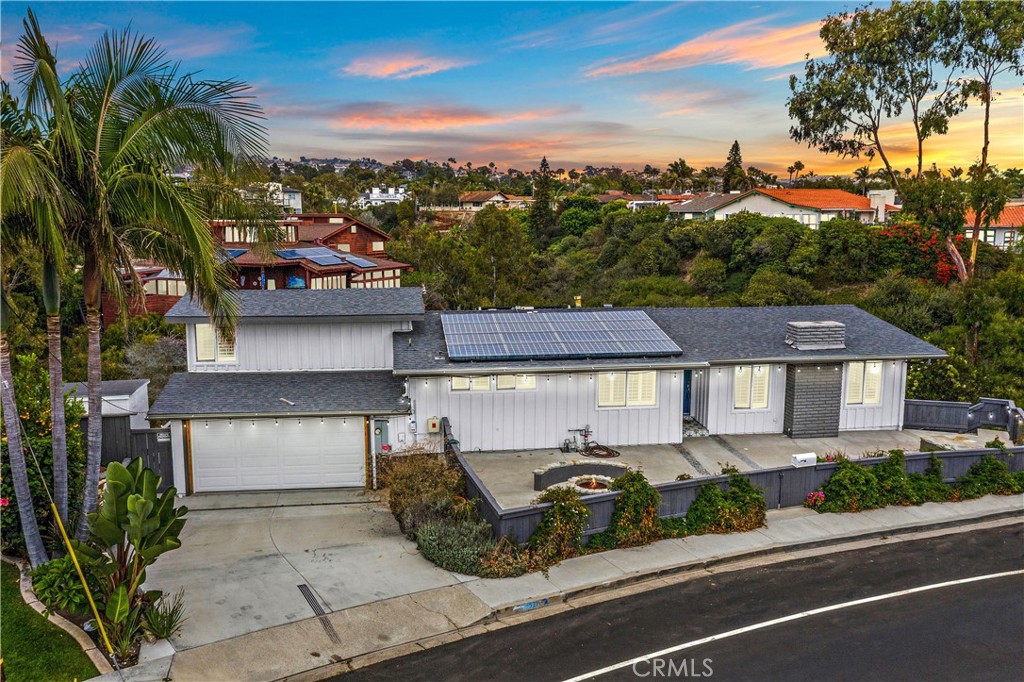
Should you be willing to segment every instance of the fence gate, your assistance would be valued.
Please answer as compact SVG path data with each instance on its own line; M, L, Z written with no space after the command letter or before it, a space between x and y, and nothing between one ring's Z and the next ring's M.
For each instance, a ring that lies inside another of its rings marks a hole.
M131 449L132 457L141 457L145 466L155 471L162 479L160 487L161 492L173 482L173 466L171 452L171 441L169 428L151 429L132 430L131 435Z

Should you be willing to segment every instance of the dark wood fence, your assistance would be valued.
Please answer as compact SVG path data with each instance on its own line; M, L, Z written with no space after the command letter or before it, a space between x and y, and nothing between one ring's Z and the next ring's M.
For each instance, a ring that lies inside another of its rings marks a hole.
M152 469L163 478L161 491L173 482L173 467L171 453L170 429L149 429L131 430L129 416L104 416L102 421L101 462L104 466L112 462L126 463L137 457L142 457L145 466ZM87 433L87 422L83 418L81 425L83 433Z
M502 509L462 454L457 442L452 442L452 430L448 418L443 418L443 428L447 452L457 460L465 475L468 496L476 501L481 515L491 526L496 537L508 536L522 543L530 537L551 505L547 503ZM807 494L821 487L831 476L837 467L837 463L820 463L809 467L783 467L741 472L753 484L763 490L769 509L799 506L803 504ZM1011 472L1024 469L1024 447L1015 447L1005 451L997 449L983 449L907 454L905 468L908 473L924 473L932 453L942 460L944 477L948 483L966 474L970 466L991 454L1007 464ZM685 515L701 487L710 483L725 487L728 476L711 476L682 481L654 484L663 499L658 511L661 517L676 517ZM583 496L582 500L591 511L585 536L605 530L610 524L618 491ZM860 459L858 463L872 467L888 459L885 457Z
M1012 400L987 398L981 398L977 404L972 405L965 402L914 400L905 400L904 419L904 428L923 429L961 433L974 431L980 427L991 427L1008 432L1011 441L1018 442L1024 437L1024 409L1016 406Z

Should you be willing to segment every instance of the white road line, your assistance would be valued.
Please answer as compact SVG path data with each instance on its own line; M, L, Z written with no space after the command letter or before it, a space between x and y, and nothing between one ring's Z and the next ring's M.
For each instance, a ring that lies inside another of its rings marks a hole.
M890 599L921 592L986 580L995 579L1024 574L1024 569L962 579L912 588L814 609L751 625L688 642L618 663L565 680L565 682L581 682L618 670L632 666L640 662L669 655L690 648L742 634L811 616L869 603Z

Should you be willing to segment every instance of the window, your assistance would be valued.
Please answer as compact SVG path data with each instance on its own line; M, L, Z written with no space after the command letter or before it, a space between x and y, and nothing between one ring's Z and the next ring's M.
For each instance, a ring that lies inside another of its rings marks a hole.
M536 388L536 375L498 375L496 378L496 388L499 390L532 390Z
M490 391L490 376L478 376L476 377L452 377L451 382L451 391Z
M338 243L337 246L338 250L344 252L351 252L351 245L347 243Z
M770 367L766 365L742 365L734 367L734 409L766 409L768 405L768 389L770 378Z
M197 362L236 362L235 343L233 339L227 339L215 331L211 324L195 324L195 349Z
M851 405L871 405L880 403L881 389L882 362L878 361L870 362L853 362L847 363L847 371L846 404Z
M990 229L982 229L980 232L980 239L988 244L995 245L996 241L997 231L994 229L988 228Z
M377 251L385 251L384 241L373 241L372 244L372 250Z
M656 402L656 392L657 374L654 370L641 372L601 372L598 376L598 407L633 407L654 406Z
M353 224L350 229L350 231L353 235L354 234L358 232L358 228L356 224Z
M340 289L347 288L347 284L343 275L332 275L328 276L316 277L311 279L311 289Z

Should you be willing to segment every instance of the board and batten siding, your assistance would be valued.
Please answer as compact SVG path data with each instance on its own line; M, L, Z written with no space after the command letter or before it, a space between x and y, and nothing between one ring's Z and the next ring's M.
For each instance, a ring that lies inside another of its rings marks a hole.
M556 448L567 438L572 438L571 430L590 425L594 440L610 446L679 443L682 438L682 408L683 374L683 369L658 371L656 390L657 404L649 407L597 408L598 373L538 374L536 390L496 390L493 381L490 391L451 391L448 377L409 377L409 389L419 429L418 440L425 440L427 420L432 417L448 417L463 451L481 451Z
M873 430L902 429L902 424L906 383L906 373L907 363L903 360L883 360L882 365L882 380L881 399L878 405L846 405L846 396L848 373L848 364L844 364L839 430Z
M712 435L727 434L783 433L785 402L785 364L771 364L768 391L768 407L764 409L734 409L735 382L734 365L713 366L703 371L707 378L701 385L706 385L707 397L706 411L697 416Z
M195 349L195 325L187 324L188 372L316 371L331 370L393 369L392 332L409 330L411 325L407 322L365 323L350 323L239 324L236 333L236 363L197 363Z
M691 416L701 424L706 426L709 410L709 395L708 388L710 376L707 369L697 369L691 371Z

